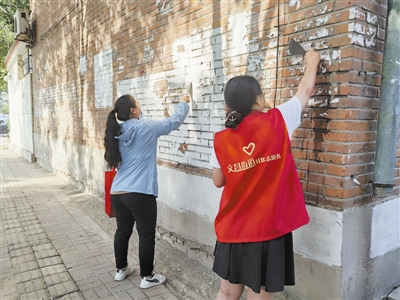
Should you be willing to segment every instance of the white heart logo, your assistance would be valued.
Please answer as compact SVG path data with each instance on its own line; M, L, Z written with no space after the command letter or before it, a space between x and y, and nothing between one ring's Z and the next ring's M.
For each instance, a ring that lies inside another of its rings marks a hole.
M245 146L242 148L245 153L250 156L253 152L255 148L255 144L252 142L247 146Z

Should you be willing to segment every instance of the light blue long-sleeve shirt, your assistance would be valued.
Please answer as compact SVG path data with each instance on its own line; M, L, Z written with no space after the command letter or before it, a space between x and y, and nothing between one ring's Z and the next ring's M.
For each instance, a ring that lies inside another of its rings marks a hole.
M180 102L177 106L174 113L170 117L160 121L145 119L138 120L136 119L131 119L121 124L122 135L116 137L119 141L119 145L122 161L111 187L111 193L122 192L134 192L158 196L157 168L156 165L157 141L161 135L166 135L180 126L188 114L189 108L188 104L184 102Z

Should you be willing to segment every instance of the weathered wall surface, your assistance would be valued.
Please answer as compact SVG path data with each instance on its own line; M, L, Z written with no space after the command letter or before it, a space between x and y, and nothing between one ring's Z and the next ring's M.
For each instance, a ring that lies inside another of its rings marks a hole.
M304 71L304 58L288 53L289 38L294 38L307 49L313 47L321 53L322 62L314 95L302 115L302 123L292 139L293 152L303 186L312 222L294 234L299 285L290 290L301 299L322 299L331 296L337 299L365 299L364 289L367 285L372 299L378 299L388 291L389 286L400 283L399 268L392 260L398 254L400 237L396 236L397 216L389 216L387 225L381 220L398 201L400 173L397 167L395 196L382 199L372 198L373 167L386 20L387 0L311 1L294 0L226 1L69 1L31 0L32 17L37 23L37 43L33 49L34 63L33 85L35 154L40 164L70 177L97 195L101 195L104 165L102 144L106 117L117 97L130 92L140 101L146 117L160 119L173 110L188 83L193 83L194 98L188 118L178 131L160 139L158 146L158 161L160 174L159 225L186 238L210 246L214 240L212 225L221 191L212 186L209 162L214 133L223 128L224 115L223 86L230 77L247 73L260 80L269 108L281 103L293 96ZM365 227L351 222L351 216L355 216ZM392 232L381 242L382 234L387 231ZM380 282L386 269L388 281ZM321 288L315 289L312 282L318 282ZM349 285L357 276L357 284Z

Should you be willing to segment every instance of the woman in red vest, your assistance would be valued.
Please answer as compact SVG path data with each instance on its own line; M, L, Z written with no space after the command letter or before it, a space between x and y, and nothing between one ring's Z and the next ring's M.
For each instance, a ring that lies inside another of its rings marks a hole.
M273 293L282 291L285 285L294 285L294 271L292 231L308 223L309 219L306 209L303 193L291 152L290 139L293 132L300 124L300 116L314 89L317 67L321 56L312 50L306 54L307 68L294 97L276 108L264 113L265 103L261 88L257 80L250 76L238 76L229 80L224 89L224 94L227 111L226 129L215 134L214 151L210 160L213 170L212 177L216 187L223 187L219 211L215 220L215 228L217 239L213 269L221 278L221 284L217 299L239 299L246 285L248 288L247 299L273 299Z

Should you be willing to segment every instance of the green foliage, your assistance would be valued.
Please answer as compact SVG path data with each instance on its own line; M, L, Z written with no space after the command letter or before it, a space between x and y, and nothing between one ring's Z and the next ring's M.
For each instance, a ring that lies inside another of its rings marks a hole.
M9 114L9 104L7 103L5 104L3 104L0 108L0 113L3 114Z
M14 14L18 8L25 9L29 10L29 0L0 0L0 92L7 91L7 82L3 79L7 74L7 70L5 66L5 62L6 58L14 39Z
M11 30L13 29L14 19L14 15L16 11L19 7L21 9L25 9L29 10L29 0L1 0L0 3L0 19L1 21L2 19L5 24L9 25Z

